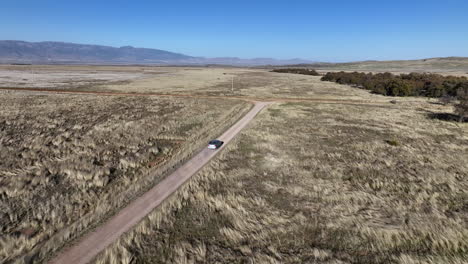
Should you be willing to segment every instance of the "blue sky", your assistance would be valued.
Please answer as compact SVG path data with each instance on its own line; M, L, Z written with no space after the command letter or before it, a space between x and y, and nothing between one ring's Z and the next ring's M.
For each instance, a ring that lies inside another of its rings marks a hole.
M392 0L382 1L343 1L305 1L293 0L271 1L256 0L208 1L135 1L43 0L0 0L0 39L8 39L32 41L58 41L119 46L128 45L169 50L195 56L215 57L226 56L249 58L259 57L288 58L302 58L321 61L341 61L407 59L449 56L468 56L468 1L431 1Z

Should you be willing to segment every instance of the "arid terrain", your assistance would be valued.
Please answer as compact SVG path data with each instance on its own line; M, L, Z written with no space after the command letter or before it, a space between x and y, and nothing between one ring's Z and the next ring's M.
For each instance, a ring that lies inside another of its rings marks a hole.
M308 99L369 100L383 102L388 102L390 98L369 95L368 92L333 83L320 81L320 76L308 76L293 74L271 72L261 69L237 68L183 67L143 67L129 66L123 67L97 66L0 66L0 76L4 79L0 84L0 88L37 88L41 89L91 92L89 91L132 93L138 94L145 93L190 95L203 96L238 97L255 100L284 98L301 99ZM17 78L26 75L27 82Z
M2 103L0 107L0 159L1 237L0 258L2 262L14 259L48 241L66 239L78 235L83 228L112 212L161 179L166 171L185 159L239 118L250 107L248 103L232 100L186 98L182 100L150 97L117 97L86 95L59 95L1 91ZM159 170L158 177L148 177L149 171Z
M1 208L0 261L40 262L114 213L120 208L163 179L166 174L206 145L207 140L218 136L250 109L252 101L273 101L220 154L140 223L114 243L93 261L100 263L464 263L468 257L468 124L450 120L453 106L440 104L436 99L416 97L387 97L346 85L320 81L320 77L271 72L263 69L231 68L60 66L0 66L1 87L27 90L0 90L0 190ZM41 82L18 80L22 73L29 75L23 79L37 78ZM84 94L63 94L64 91L88 92ZM59 92L31 91L33 87ZM89 92L106 92L107 96Z
M53 89L62 88L75 89L84 88L101 84L114 83L124 83L160 72L156 70L146 71L136 67L113 67L109 66L97 67L75 66L68 66L64 67L56 66L10 65L0 65L0 87L39 88L46 88Z
M430 119L430 112L446 112L447 108L426 103L372 106L302 103L278 103L261 113L249 128L224 153L201 172L160 210L156 210L141 224L98 258L98 264L120 260L124 263L250 263L466 263L468 247L467 210L468 190L468 125Z
M468 75L468 57L442 57L440 58L433 58L414 60L375 61L363 61L340 63L326 63L304 64L304 66L322 71L349 71L382 72L392 72L396 73L415 72L429 72L454 75Z

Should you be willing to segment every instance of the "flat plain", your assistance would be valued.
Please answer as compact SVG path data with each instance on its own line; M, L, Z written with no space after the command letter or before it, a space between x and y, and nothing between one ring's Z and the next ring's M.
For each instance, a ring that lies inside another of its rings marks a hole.
M448 75L468 75L468 57L446 57L444 58L434 58L415 60L405 60L383 61L366 61L342 63L319 63L308 65L303 65L322 71L337 71L382 72L402 73L415 72L427 72L438 73Z
M113 83L115 84L128 82L156 73L155 71L147 71L134 67L117 67L103 66L99 67L83 66L48 66L26 65L0 65L0 87L36 88L46 88L53 89L60 88L77 89L95 86L100 84Z
M248 103L232 100L186 98L182 99L171 98L137 97L47 94L1 91L2 103L0 107L0 157L1 241L0 262L13 260L34 249L42 248L46 251L62 246L62 242L78 235L92 223L96 223L163 178L165 172L185 159L239 118L250 107Z
M66 83L53 87L64 90L182 95L178 97L72 95L11 91L2 93L1 120L2 157L9 162L2 165L2 205L7 205L2 220L8 223L2 232L2 245L14 245L2 251L3 256L15 251L18 256L28 251L42 238L51 235L51 220L65 228L88 212L94 217L82 219L80 231L90 227L111 211L103 200L136 183L153 184L159 179L145 180L150 163L163 157L169 162L180 161L205 143L204 139L214 136L240 116L250 105L238 99L277 101L261 112L251 124L209 164L130 232L126 234L95 259L99 263L464 263L468 257L468 124L444 119L453 109L432 99L412 97L399 98L376 95L354 87L319 81L320 77L268 72L263 69L163 67L83 67L78 69L68 69L71 73L95 71L110 74L127 71L140 77L125 81L106 81L78 87ZM76 235L73 228L67 228L73 232L43 252L52 252ZM31 201L39 201L36 209ZM104 210L92 211L93 206ZM184 145L191 150L180 150Z
M187 67L141 67L131 66L121 67L99 66L0 66L0 78L4 78L0 86L6 88L39 88L53 90L61 90L90 92L94 91L101 92L132 93L136 94L147 93L179 95L233 97L258 100L265 99L294 98L351 99L360 100L373 99L371 100L389 101L388 98L371 96L365 91L333 83L320 81L320 76L307 76L294 74L276 73L261 69L235 68ZM24 82L18 77L24 75Z
M428 113L448 111L447 107L427 103L378 106L301 103L277 103L259 115L252 125L218 158L202 171L163 208L155 212L143 223L100 256L97 263L107 263L121 258L127 263L227 263L465 263L468 250L468 192L468 125L432 119Z

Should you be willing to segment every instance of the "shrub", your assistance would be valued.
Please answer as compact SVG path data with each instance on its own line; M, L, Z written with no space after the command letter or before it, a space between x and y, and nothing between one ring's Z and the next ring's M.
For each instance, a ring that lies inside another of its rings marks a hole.
M465 82L458 85L457 86L457 98L459 101L459 103L455 105L455 113L459 115L460 121L461 123L464 119L468 119L468 82Z
M387 72L374 74L370 73L355 72L349 73L341 71L343 72L329 72L320 79L323 81L329 81L351 85L368 90L370 90L374 93L391 96L420 96L433 97L456 96L458 89L466 83L468 82L467 77L444 76L437 74L415 73L396 75Z
M283 69L276 69L271 71L271 72L284 73L290 73L299 74L316 76L320 76L320 75L317 71L313 69L297 68L285 68Z
M385 140L386 143L392 146L399 146L400 144L398 141L394 139L389 139L391 140Z
M386 95L393 96L408 96L413 95L412 88L408 81L407 81L400 79L393 79L387 83L385 88L386 92Z

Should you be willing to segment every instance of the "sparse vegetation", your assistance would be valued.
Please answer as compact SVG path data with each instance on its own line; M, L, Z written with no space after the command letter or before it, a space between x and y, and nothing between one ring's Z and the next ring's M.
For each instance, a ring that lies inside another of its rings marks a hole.
M128 68L122 71L122 68L109 66L68 66L64 67L62 66L12 65L0 65L0 87L35 88L41 88L54 89L58 88L75 89L88 89L94 86L106 84L117 84L128 83L137 79L141 79L151 73L137 68Z
M179 98L85 96L81 95L54 95L1 91L0 113L0 262L44 262L56 250L94 226L155 183L215 135L229 126L247 110L249 104L216 98L202 99L188 98L192 95L239 96L253 101L268 98L290 98L351 99L371 102L377 105L325 104L302 102L278 103L264 110L247 129L214 160L131 231L123 236L96 259L97 263L221 263L238 262L279 263L463 263L468 256L467 164L463 161L467 159L467 123L455 123L466 109L463 85L446 86L458 96L456 114L452 114L452 105L438 103L433 99L411 97L389 98L345 85L320 81L320 77L280 74L253 69L158 68L159 75L147 75L130 83L105 82L100 86L78 88L104 91L182 94ZM415 91L407 85L423 75L413 75L408 79L392 76L388 86L394 96ZM131 71L144 72L154 69L131 67ZM96 68L76 66L86 72ZM77 88L64 83L64 88ZM230 87L234 75L234 90Z
M391 140L385 140L386 143L392 146L399 146L400 144L398 141L394 139L389 139Z
M430 120L420 108L438 108L442 106L426 104L380 107L299 103L286 103L272 106L261 113L247 130L217 158L174 195L170 200L98 257L97 263L119 262L124 263L228 263L232 262L275 263L464 263L468 257L468 207L468 166L460 160L466 160L468 125L449 126L447 122Z
M238 119L249 107L247 103L231 100L207 99L159 99L152 97L112 97L89 95L42 95L17 92L1 92L2 102L0 106L0 232L0 262L19 260L25 254L39 260L47 254L80 234L162 179L166 172L204 145L211 138ZM218 124L222 119L223 125Z
M4 87L61 89L85 91L174 94L208 96L233 96L258 99L267 98L316 98L339 99L379 99L365 91L329 82L321 82L319 76L305 76L298 74L279 74L263 70L234 68L230 69L214 68L149 67L138 67L84 66L35 66L33 74L30 67L22 66L0 66L0 81ZM119 79L120 81L106 80L104 79L119 76L119 72L126 72L119 77L125 78L129 74L137 79L130 82ZM26 76L29 81L22 83L17 77ZM234 77L234 87L232 87L232 77Z
M389 73L379 73L375 74L371 73L355 72L328 72L321 80L353 85L363 89L370 90L375 93L390 96L420 96L433 97L456 96L459 89L468 85L468 80L466 77L444 76L437 74L415 73L396 75Z
M464 57L446 57L444 58L435 58L419 60L406 60L384 61L366 61L342 63L315 63L302 65L305 67L310 67L319 70L350 71L354 71L358 69L361 71L394 72L426 72L458 74L464 74L468 75L468 58Z

